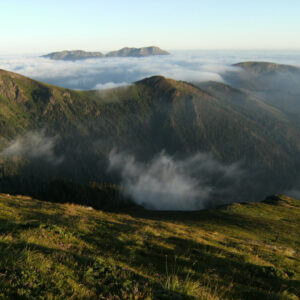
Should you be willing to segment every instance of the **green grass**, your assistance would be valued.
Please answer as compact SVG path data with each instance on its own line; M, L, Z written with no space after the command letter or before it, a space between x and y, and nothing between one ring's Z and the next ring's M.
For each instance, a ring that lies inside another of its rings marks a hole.
M281 195L280 202L235 204L217 209L197 212L159 212L147 211L137 208L114 212L98 211L87 207L70 204L57 204L39 201L28 197L0 194L0 298L7 299L196 299L299 299L300 291L300 202Z

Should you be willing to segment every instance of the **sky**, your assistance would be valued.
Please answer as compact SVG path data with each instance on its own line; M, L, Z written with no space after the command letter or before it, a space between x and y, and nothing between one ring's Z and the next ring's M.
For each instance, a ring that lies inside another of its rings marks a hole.
M106 51L119 49L125 46L136 47L155 45L167 50L178 49L300 49L300 0L271 1L267 0L204 0L125 0L84 0L11 0L9 1L0 1L0 54L43 53L68 49L80 49L92 51Z

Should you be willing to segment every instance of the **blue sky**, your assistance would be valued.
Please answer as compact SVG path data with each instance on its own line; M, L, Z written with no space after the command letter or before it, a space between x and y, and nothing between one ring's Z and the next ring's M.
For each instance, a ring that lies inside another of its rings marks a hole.
M173 0L104 0L59 0L12 0L0 2L0 54L19 53L42 53L56 50L71 49L100 50L104 51L116 49L126 46L139 46L156 45L166 49L300 49L300 0L275 1L261 0L246 1L242 0L187 0L183 1Z

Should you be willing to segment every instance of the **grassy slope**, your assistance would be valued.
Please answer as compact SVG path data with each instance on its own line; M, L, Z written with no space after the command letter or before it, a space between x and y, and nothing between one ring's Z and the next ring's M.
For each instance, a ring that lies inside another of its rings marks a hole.
M92 210L85 207L68 204L64 205L44 202L20 196L13 196L0 194L0 298L4 298L77 299L148 299L297 299L300 292L300 202L283 196L280 201L269 203L257 203L235 204L217 209L197 212L153 212L136 209L117 213Z

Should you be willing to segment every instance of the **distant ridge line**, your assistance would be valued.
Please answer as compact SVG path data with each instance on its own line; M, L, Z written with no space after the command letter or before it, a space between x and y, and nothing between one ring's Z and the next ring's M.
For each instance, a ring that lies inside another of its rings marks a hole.
M131 47L125 47L116 51L111 51L106 54L99 52L90 52L82 50L67 50L49 53L40 57L48 58L54 60L79 60L91 58L117 57L143 57L150 56L165 55L169 55L170 53L155 46L148 47L137 48Z

